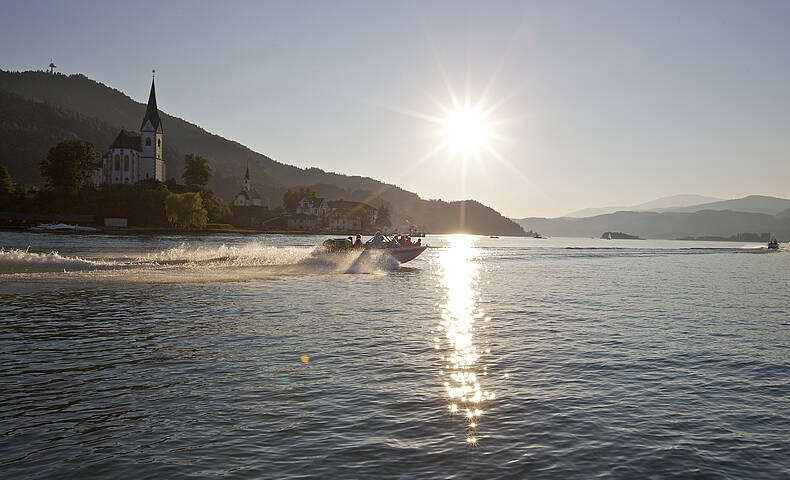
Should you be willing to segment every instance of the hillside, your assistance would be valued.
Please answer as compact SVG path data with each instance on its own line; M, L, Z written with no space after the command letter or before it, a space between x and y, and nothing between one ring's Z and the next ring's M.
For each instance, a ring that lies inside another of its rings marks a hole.
M757 233L770 232L783 239L790 239L790 218L757 213L729 211L704 210L696 212L620 212L584 218L525 218L516 220L525 229L530 229L551 236L599 237L604 231L617 231L626 232L643 238L662 239L673 239L685 237L712 236L722 236L727 237L739 233Z
M302 169L273 160L238 143L210 133L195 125L160 111L165 134L165 158L169 177L178 177L183 168L183 153L197 153L206 157L214 170L212 186L223 199L230 200L239 190L244 169L249 164L254 186L272 206L278 205L286 188L301 185L332 185L338 188L337 195L352 191L376 207L383 200L392 206L393 219L396 223L409 222L422 226L429 232L457 231L461 206L466 205L465 230L469 232L508 235L524 235L522 227L493 210L473 201L449 203L437 200L423 200L417 194L367 177L342 175L315 168ZM106 148L120 128L138 130L146 105L134 101L123 93L81 75L50 74L43 72L8 72L0 70L0 91L8 108L0 109L0 162L7 165L13 177L29 183L41 183L37 167L49 147L61 139L82 138L95 144L101 152ZM327 194L330 199L341 198ZM140 89L146 92L147 84Z
M681 212L691 212L703 210L729 210L742 212L761 213L769 215L776 215L785 210L790 209L790 200L775 197L758 195L752 195L741 198L707 203L680 208L665 209L668 211Z
M619 211L649 211L670 210L722 200L717 198L691 194L684 194L664 197L651 201L636 205L628 206L618 206L598 207L588 208L568 213L565 217L580 218L588 217L612 213Z
M97 146L110 144L118 133L117 128L95 118L89 117L51 105L28 100L16 94L0 91L0 163L8 167L15 181L26 184L41 184L42 180L38 168L38 162L45 157L49 148L60 141L82 139ZM163 152L166 158L183 158L183 153L166 144Z

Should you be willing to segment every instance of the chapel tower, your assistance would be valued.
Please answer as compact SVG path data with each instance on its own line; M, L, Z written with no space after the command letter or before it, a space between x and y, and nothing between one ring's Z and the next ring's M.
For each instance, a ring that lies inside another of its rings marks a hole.
M140 128L142 153L141 156L141 179L145 179L152 178L160 181L164 181L166 177L166 171L162 153L163 149L163 131L157 106L154 80L153 77L146 112Z

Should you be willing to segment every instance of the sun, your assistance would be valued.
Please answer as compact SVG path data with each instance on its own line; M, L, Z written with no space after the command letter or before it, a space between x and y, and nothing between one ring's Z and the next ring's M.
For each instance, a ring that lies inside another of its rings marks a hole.
M488 146L491 138L491 130L490 123L484 114L480 110L470 107L460 107L448 113L442 122L446 146L457 152L465 154L476 153Z

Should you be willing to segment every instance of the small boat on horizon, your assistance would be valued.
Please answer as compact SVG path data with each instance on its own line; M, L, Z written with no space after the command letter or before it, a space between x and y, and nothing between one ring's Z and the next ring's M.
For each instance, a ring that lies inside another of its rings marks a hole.
M770 249L778 249L779 247L779 243L776 238L772 238L767 245L767 248Z
M99 229L92 227L76 225L72 225L61 223L56 224L42 224L30 228L31 231L42 232L95 232L99 231Z

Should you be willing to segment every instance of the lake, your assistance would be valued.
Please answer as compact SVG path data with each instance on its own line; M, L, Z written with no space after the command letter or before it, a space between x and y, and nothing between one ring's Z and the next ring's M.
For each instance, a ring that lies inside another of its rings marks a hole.
M426 253L401 267L385 257L359 261L353 256L315 255L314 248L326 237L277 235L135 236L5 233L0 233L0 454L3 478L487 478L789 478L790 462L790 249L772 252L757 244L557 238L543 239L428 235Z

